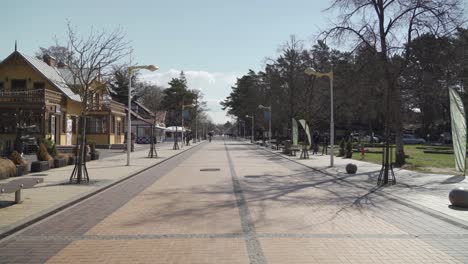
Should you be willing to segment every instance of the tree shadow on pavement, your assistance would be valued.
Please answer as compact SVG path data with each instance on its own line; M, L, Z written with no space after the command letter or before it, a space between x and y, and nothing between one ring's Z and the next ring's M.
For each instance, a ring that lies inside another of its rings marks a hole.
M364 188L359 184L352 181L353 177L365 175L370 179L375 179L375 173L352 175L343 175L336 177L332 177L313 170L304 170L298 173L273 175L269 174L255 175L246 175L237 178L242 188L240 194L244 197L246 205L255 209L255 224L267 220L267 212L273 208L293 208L299 206L309 208L311 214L319 208L327 208L327 218L313 224L317 225L332 221L343 212L350 210L361 212L385 207L386 200L381 199L377 202L373 200L379 196L373 195L382 187L374 187ZM158 191L148 191L142 194L142 201L151 204L157 201L155 206L150 207L145 215L122 224L126 226L132 226L144 223L158 223L163 224L174 221L190 223L194 219L198 221L206 217L212 217L232 213L232 209L238 211L239 197L235 198L231 181L216 184L200 186L189 188L176 188Z

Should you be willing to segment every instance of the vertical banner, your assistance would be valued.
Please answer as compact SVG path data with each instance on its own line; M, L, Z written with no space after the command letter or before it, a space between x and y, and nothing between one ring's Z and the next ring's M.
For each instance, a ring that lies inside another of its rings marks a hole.
M311 137L310 133L309 128L305 120L303 119L299 120L299 121L301 124L306 133L309 145L310 143L311 145Z
M270 119L270 112L269 111L265 111L264 114L264 119L265 121L269 121Z
M467 133L465 113L463 102L458 94L454 88L449 87L450 104L451 122L452 134L453 150L454 148L455 166L456 170L465 173L466 147L466 143Z
M298 125L297 121L293 118L292 119L292 139L293 145L298 145Z
M190 119L189 118L189 111L187 110L183 110L183 118L186 120Z

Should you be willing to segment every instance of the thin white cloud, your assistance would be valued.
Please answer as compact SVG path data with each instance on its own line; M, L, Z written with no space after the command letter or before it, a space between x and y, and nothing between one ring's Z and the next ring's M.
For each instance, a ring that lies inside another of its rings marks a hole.
M208 113L215 123L224 123L229 119L226 115L225 111L222 110L219 103L227 97L231 91L231 87L235 84L237 77L241 75L236 73L213 72L188 70L184 71L187 81L188 87L191 89L197 89L203 92L205 100L209 109ZM145 74L141 76L141 79L163 87L167 87L172 78L178 78L181 70L171 69L165 72L158 72Z

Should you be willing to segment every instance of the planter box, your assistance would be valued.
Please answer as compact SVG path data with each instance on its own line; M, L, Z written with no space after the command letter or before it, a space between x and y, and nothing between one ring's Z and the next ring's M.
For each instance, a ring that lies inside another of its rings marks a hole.
M49 170L49 161L35 161L31 163L31 172L39 172Z
M94 152L96 153L90 153L91 160L99 160L99 152Z
M51 159L47 161L49 165L49 169L54 168L54 159Z
M57 159L54 159L54 167L57 168L63 167L67 166L68 160L64 158L63 159L59 158L55 158Z
M76 157L74 156L69 156L67 161L67 165L74 165L75 163Z
M16 165L16 176L22 176L28 173L28 166L26 165Z

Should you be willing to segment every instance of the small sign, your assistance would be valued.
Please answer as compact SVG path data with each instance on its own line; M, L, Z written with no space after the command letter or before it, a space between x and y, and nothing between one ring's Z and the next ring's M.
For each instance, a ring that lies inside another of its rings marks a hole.
M184 110L183 113L183 118L186 120L190 119L189 118L189 111L188 110Z

